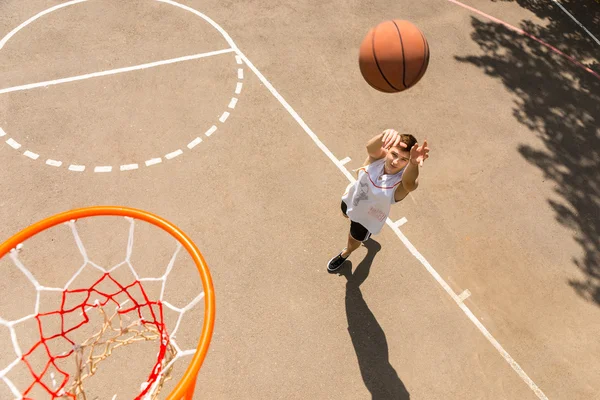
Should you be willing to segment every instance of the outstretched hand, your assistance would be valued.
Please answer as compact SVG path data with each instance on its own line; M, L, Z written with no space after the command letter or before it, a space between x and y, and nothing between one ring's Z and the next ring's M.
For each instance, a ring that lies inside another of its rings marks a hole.
M382 148L385 150L389 150L390 148L398 145L403 148L407 148L406 144L400 141L401 139L400 134L396 131L392 129L388 129L383 132L382 141Z
M416 165L423 166L423 162L429 157L429 149L427 146L427 140L425 140L423 145L419 146L417 142L410 150L410 163Z

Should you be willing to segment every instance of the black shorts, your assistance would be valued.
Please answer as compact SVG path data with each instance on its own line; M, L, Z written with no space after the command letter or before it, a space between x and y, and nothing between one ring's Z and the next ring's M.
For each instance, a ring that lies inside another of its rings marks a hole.
M356 240L362 242L368 240L371 234L364 226L359 223L355 222L351 220L350 235ZM347 206L343 200L341 203L341 209L344 215L347 216L346 212L347 210Z

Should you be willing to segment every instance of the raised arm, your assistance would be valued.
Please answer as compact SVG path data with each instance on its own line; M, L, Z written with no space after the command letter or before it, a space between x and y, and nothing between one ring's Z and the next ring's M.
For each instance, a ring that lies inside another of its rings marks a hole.
M402 200L408 193L417 189L418 185L419 167L423 165L423 163L429 156L429 148L427 145L427 140L420 146L416 144L410 149L410 160L402 176L402 184L398 186L395 192L395 200L398 201Z
M400 136L398 132L392 129L388 129L375 136L369 140L366 147L368 155L368 160L367 158L366 163L371 163L386 156L387 152L392 146L396 146L400 141Z

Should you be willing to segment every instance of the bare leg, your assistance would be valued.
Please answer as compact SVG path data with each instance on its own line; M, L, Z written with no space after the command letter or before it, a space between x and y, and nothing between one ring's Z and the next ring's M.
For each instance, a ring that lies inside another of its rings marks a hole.
M347 258L351 253L360 247L361 243L361 242L356 240L349 234L348 233L348 238L347 247L343 250L341 255L343 258Z

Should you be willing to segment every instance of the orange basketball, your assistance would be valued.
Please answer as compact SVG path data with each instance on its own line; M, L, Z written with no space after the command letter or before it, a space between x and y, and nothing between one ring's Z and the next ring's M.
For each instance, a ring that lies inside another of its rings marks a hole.
M381 23L370 30L362 41L359 51L359 65L362 76L370 86L382 92L395 93L403 91L415 85L422 78L426 71L429 63L429 45L423 33L411 22L403 20L389 20Z

